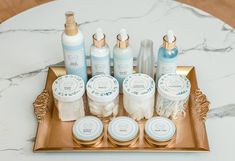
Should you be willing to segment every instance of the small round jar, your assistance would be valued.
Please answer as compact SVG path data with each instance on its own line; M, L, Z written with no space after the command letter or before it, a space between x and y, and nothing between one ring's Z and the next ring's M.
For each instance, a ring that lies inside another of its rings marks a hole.
M85 91L85 85L83 80L81 77L74 75L65 75L56 79L53 83L52 88L54 99L55 104L58 110L60 120L63 121L72 121L84 116L85 115L83 99L82 97Z
M153 116L154 108L155 88L155 83L153 79L149 76L145 74L138 73L134 74L133 74L126 77L123 83L123 92L124 94L123 99L124 107L127 112L133 119L140 120L144 118L148 119L152 117Z
M139 136L139 126L136 121L129 117L121 116L116 118L115 118L109 123L108 128L108 138L111 143L116 146L131 146L135 144L138 140Z
M75 122L72 129L73 136L73 140L78 144L84 146L93 146L98 145L102 141L104 134L104 128L102 123L101 120L96 117L92 116L86 116L75 121Z
M156 110L159 115L164 117L168 117L173 116L173 118L176 118L178 114L181 114L184 118L185 114L185 106L188 100L190 92L191 85L190 82L185 76L177 74L171 73L173 74L168 74L164 75L159 79L158 84L158 93L157 97Z
M175 141L176 131L176 127L174 123L170 120L166 118L160 117L153 117L146 122L145 127L145 139L149 144L157 146L166 146L170 144L168 143Z
M100 117L106 117L113 116L113 117L117 116L118 112L119 102L119 86L118 82L114 77L107 75L99 75L92 77L88 82L86 86L86 87L88 98L88 103L89 109L92 114L97 116Z

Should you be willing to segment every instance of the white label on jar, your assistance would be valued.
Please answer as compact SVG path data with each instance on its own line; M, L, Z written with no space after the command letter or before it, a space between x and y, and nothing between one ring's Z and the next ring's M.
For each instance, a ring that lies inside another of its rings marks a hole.
M92 73L93 77L95 75L101 74L110 75L110 69L109 56L108 56L104 58L99 58L97 59L93 57L91 57L92 61L91 59L92 65Z
M113 89L113 85L114 85L113 81L109 79L104 77L103 79L96 80L94 83L94 88L97 92L104 93Z
M76 121L73 128L73 132L76 138L86 141L84 140L93 140L100 136L103 130L103 126L101 121L99 119L92 116L86 116L88 117L84 117L79 120Z
M157 75L158 73L157 77L160 78L162 75L170 73L175 73L176 71L176 63L170 63L164 62L160 62L157 67Z
M153 139L157 141L167 141L171 139L175 133L175 127L174 123L170 120L165 118L159 117L155 117L147 121L146 126L145 124L145 129L148 135L149 136Z
M117 117L117 118L111 121L109 125L108 130L110 134L115 140L122 141L128 141L134 138L137 134L139 129L138 128L138 124L133 120L127 117Z
M156 135L161 135L159 136L167 134L169 132L170 128L168 124L164 123L162 124L155 124L152 126L152 130L155 134Z
M166 88L170 91L176 93L180 92L181 91L185 88L185 84L186 85L184 80L182 79L175 79L171 78L173 79L167 79L165 83L166 84Z
M130 59L121 60L121 59L114 61L114 65L115 77L122 78L124 78L129 75L132 74L133 68L133 60L132 58Z
M139 92L146 89L148 87L148 83L147 80L139 78L140 79L135 79L130 82L130 87L135 91Z

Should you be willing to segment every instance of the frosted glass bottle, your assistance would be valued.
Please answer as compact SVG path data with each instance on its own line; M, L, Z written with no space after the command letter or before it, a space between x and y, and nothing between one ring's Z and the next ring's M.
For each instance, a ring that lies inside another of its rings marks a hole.
M84 38L82 32L78 30L78 28L77 24L74 19L74 15L73 12L67 12L66 15L66 19L65 30L62 34L62 44L64 53L64 57L66 72L68 74L76 75L82 77L85 83L87 82L87 74L86 55L84 43Z
M110 75L110 49L108 45L107 45L105 40L105 36L103 32L99 27L96 32L93 36L93 43L91 46L90 50L91 62L92 76L103 74L106 75Z
M128 75L132 74L133 70L133 51L131 47L129 45L129 37L127 34L125 29L122 29L118 35L117 38L117 43L114 48L113 50L114 68L114 77L118 80L119 84L120 91L122 94L122 84L124 80Z

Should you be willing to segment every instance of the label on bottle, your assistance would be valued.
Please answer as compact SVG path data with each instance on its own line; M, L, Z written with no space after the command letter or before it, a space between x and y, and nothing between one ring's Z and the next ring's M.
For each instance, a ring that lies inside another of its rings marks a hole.
M65 65L67 73L67 74L71 74L81 76L84 80L86 83L87 77L86 66L85 49L83 44L76 46L71 46L63 45L64 53Z
M157 79L155 80L159 81L158 80L162 75L170 73L176 73L176 63L172 62L162 62L158 63L157 69L157 73L156 77Z
M123 59L125 60L120 59L118 60L114 60L114 73L115 79L116 77L119 82L120 86L122 86L122 83L125 78L126 77L131 74L132 74L133 70L133 59L131 58L129 59Z
M93 76L101 74L110 75L110 64L109 55L106 56L101 58L97 58L93 56L91 58L92 70L92 74Z

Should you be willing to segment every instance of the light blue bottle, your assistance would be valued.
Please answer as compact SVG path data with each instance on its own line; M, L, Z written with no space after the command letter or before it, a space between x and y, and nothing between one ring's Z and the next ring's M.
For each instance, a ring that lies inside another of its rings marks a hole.
M93 36L93 43L91 46L90 51L92 75L92 77L96 75L100 75L101 74L106 75L110 75L110 49L108 45L106 43L105 36L101 28L97 28L96 32Z
M178 50L176 46L176 38L171 30L169 30L165 36L163 38L163 44L159 49L157 58L157 62L156 79L156 86L157 84L159 79L162 75L170 73L176 73L176 68L177 66L176 61L177 63Z
M71 74L76 75L82 77L86 85L87 79L87 70L86 57L86 53L84 43L84 38L82 33L78 28L77 24L74 19L74 15L73 12L67 12L66 15L66 20L65 29L63 33L62 34L62 43L64 54L65 65L66 71L67 74Z
M119 84L120 91L122 94L122 84L125 78L129 75L133 73L133 51L131 47L129 45L129 37L125 29L121 29L120 32L117 37L117 43L114 48L113 50L114 68L114 77L118 80Z

